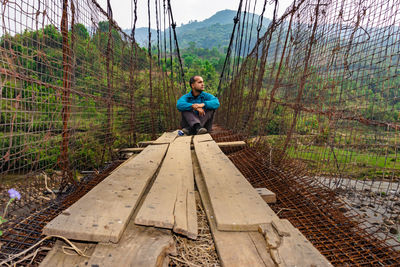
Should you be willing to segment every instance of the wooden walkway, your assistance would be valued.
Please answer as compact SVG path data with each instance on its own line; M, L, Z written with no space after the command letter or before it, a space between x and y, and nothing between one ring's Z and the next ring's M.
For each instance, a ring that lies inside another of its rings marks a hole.
M270 192L266 189L254 189L222 151L217 143L208 135L178 137L176 132L165 133L155 141L150 143L136 156L123 163L104 180L74 204L46 225L42 233L48 235L58 235L72 240L77 247L86 248L85 256L67 255L63 247L63 242L59 241L42 263L42 266L168 266L168 255L176 254L172 231L196 240L198 232L195 195L199 194L206 213L220 260L222 266L330 266L329 262L287 220L280 220L260 195Z

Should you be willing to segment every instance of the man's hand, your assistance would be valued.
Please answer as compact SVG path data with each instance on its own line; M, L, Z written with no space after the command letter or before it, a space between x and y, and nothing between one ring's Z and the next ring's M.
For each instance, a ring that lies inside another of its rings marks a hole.
M201 104L192 104L192 106L193 110L194 110L198 111L200 116L204 116L205 114L205 112L203 108L206 105L203 103L199 103Z
M192 106L193 110L197 110L198 108L202 108L206 105L203 103L197 104L196 102L196 104L192 104Z
M204 116L205 114L205 112L203 108L200 107L196 109L199 113L200 116Z

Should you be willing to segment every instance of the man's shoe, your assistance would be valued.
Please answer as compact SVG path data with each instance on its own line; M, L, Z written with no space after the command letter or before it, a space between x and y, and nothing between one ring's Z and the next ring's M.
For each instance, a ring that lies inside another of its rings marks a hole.
M196 134L198 135L205 134L207 133L207 129L205 128L200 128L198 129Z
M183 128L182 131L185 135L190 135L190 129L186 128Z

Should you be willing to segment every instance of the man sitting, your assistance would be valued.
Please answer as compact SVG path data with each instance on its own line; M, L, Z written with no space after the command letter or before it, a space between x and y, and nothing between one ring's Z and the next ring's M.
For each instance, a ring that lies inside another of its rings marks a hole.
M189 84L192 90L188 93L182 96L177 102L177 109L181 112L182 116L181 127L183 128L182 130L186 135L197 134L204 134L208 132L211 132L213 119L215 111L220 105L218 98L217 98L211 94L204 92L204 84L202 76L194 76L190 78Z

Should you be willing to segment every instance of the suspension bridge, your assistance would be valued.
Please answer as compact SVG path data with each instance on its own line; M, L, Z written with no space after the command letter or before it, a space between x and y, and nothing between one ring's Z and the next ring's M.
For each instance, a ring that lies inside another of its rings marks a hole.
M399 60L400 2L393 0L352 1L348 0L295 0L282 16L278 16L279 1L240 0L238 6L216 94L222 104L215 117L217 124L209 135L177 137L180 115L176 108L176 100L187 91L185 63L180 54L179 39L173 14L173 0L148 1L148 47L140 47L136 40L138 0L132 0L132 26L129 32L122 30L114 17L110 0L105 11L96 0L66 0L58 1L1 1L0 74L1 127L0 140L0 206L3 211L0 222L0 265L85 266L133 265L140 266L398 266L400 262L398 229L400 210L399 174L400 84ZM263 19L255 20L255 12L263 17L266 9L274 10L271 22L266 26ZM6 192L13 187L22 195L17 197Z

